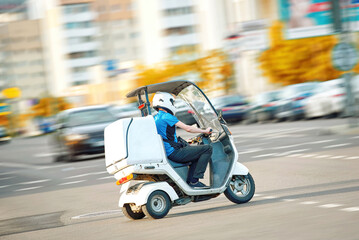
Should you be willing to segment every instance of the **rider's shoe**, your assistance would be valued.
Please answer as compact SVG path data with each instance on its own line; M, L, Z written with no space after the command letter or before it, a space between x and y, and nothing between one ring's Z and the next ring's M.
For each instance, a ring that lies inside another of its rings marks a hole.
M197 189L206 189L211 188L202 183L198 181L199 182L194 183L190 182L189 185L191 187Z

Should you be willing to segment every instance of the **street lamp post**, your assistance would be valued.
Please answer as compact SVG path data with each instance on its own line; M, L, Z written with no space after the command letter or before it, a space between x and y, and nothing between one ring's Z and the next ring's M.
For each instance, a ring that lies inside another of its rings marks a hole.
M331 0L332 7L333 27L335 34L339 34L340 38L340 43L336 45L333 49L332 55L333 59L333 63L336 68L342 71L348 71L342 76L345 80L346 92L345 115L349 118L349 127L357 127L358 125L356 117L357 117L357 111L355 107L355 103L354 96L352 92L352 81L353 73L349 71L357 64L358 60L357 51L354 45L351 44L350 33L350 19L347 19L347 22L343 21L342 12L345 18L346 11L349 11L349 7L351 0Z

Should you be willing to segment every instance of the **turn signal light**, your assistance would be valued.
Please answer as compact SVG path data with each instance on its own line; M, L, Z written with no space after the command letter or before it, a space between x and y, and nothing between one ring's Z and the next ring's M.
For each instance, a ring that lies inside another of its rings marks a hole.
M139 104L138 109L142 110L140 109L143 109L145 107L145 103L144 103L140 105Z
M117 181L116 182L117 185L121 185L121 184L125 183L134 178L134 176L135 175L131 174L127 176L122 178Z

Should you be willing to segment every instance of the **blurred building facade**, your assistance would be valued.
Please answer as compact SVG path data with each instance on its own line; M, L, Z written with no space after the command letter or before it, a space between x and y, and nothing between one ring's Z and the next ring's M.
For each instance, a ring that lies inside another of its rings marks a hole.
M230 45L231 49L227 49L230 53L232 50L232 59L234 63L235 69L237 88L237 92L251 96L261 92L275 89L278 87L268 83L267 79L261 73L257 59L262 51L269 47L269 42L268 27L272 24L274 20L278 19L278 15L277 0L224 0L225 8L226 8L227 36L237 36L234 40L230 38L226 38L226 46Z
M3 57L2 65L7 69L2 69L3 76L6 80L5 87L10 87L15 86L22 89L22 97L26 99L35 96L40 96L45 94L48 92L48 88L44 54L44 45L41 37L40 22L37 20L26 20L22 21L11 22L1 27L2 34L0 36L2 44L2 52Z
M99 33L99 30L95 23L97 15L93 10L91 5L92 1L75 0L71 1L67 0L63 0L61 3L61 20L63 24L63 33L65 45L66 64L70 71L70 77L68 80L68 86L72 86L88 84L92 82L93 78L90 73L89 67L100 64L101 60L98 50L99 46L99 42L96 40Z
M38 28L36 32L41 46L36 54L42 55L41 81L39 72L37 85L44 82L38 90L52 96L64 96L73 97L80 96L78 102L82 104L117 101L122 97L119 95L131 88L135 72L135 67L138 63L153 67L157 64L169 60L183 62L196 59L210 50L224 48L227 43L226 37L234 33L241 36L232 57L234 63L238 92L250 95L272 88L261 75L256 58L262 50L268 47L267 28L273 19L277 18L276 0L270 0L165 0L18 0L14 1L4 0L7 4L17 2L10 12L9 5L4 6L0 5L0 17L5 22L10 21L13 13L14 19L36 23ZM24 83L21 88L31 84L34 80L23 78ZM4 61L7 53L2 52L0 61ZM98 96L96 89L104 91L103 96ZM31 97L39 97L38 92L33 92ZM0 79L8 76L2 72ZM20 57L24 61L31 61L26 58ZM87 99L99 99L94 102ZM2 43L1 48L7 47ZM26 69L22 65L20 69ZM107 95L107 91L113 92ZM96 93L96 97L90 96ZM0 72L5 71L3 67ZM13 75L8 71L8 75Z

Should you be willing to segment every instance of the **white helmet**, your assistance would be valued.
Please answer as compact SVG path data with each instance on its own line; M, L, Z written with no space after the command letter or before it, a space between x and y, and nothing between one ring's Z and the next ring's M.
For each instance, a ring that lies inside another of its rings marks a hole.
M175 106L174 105L174 98L170 93L164 92L157 92L153 98L152 104L154 109L158 110L158 108L162 108L168 111L174 115L175 114L177 110Z

